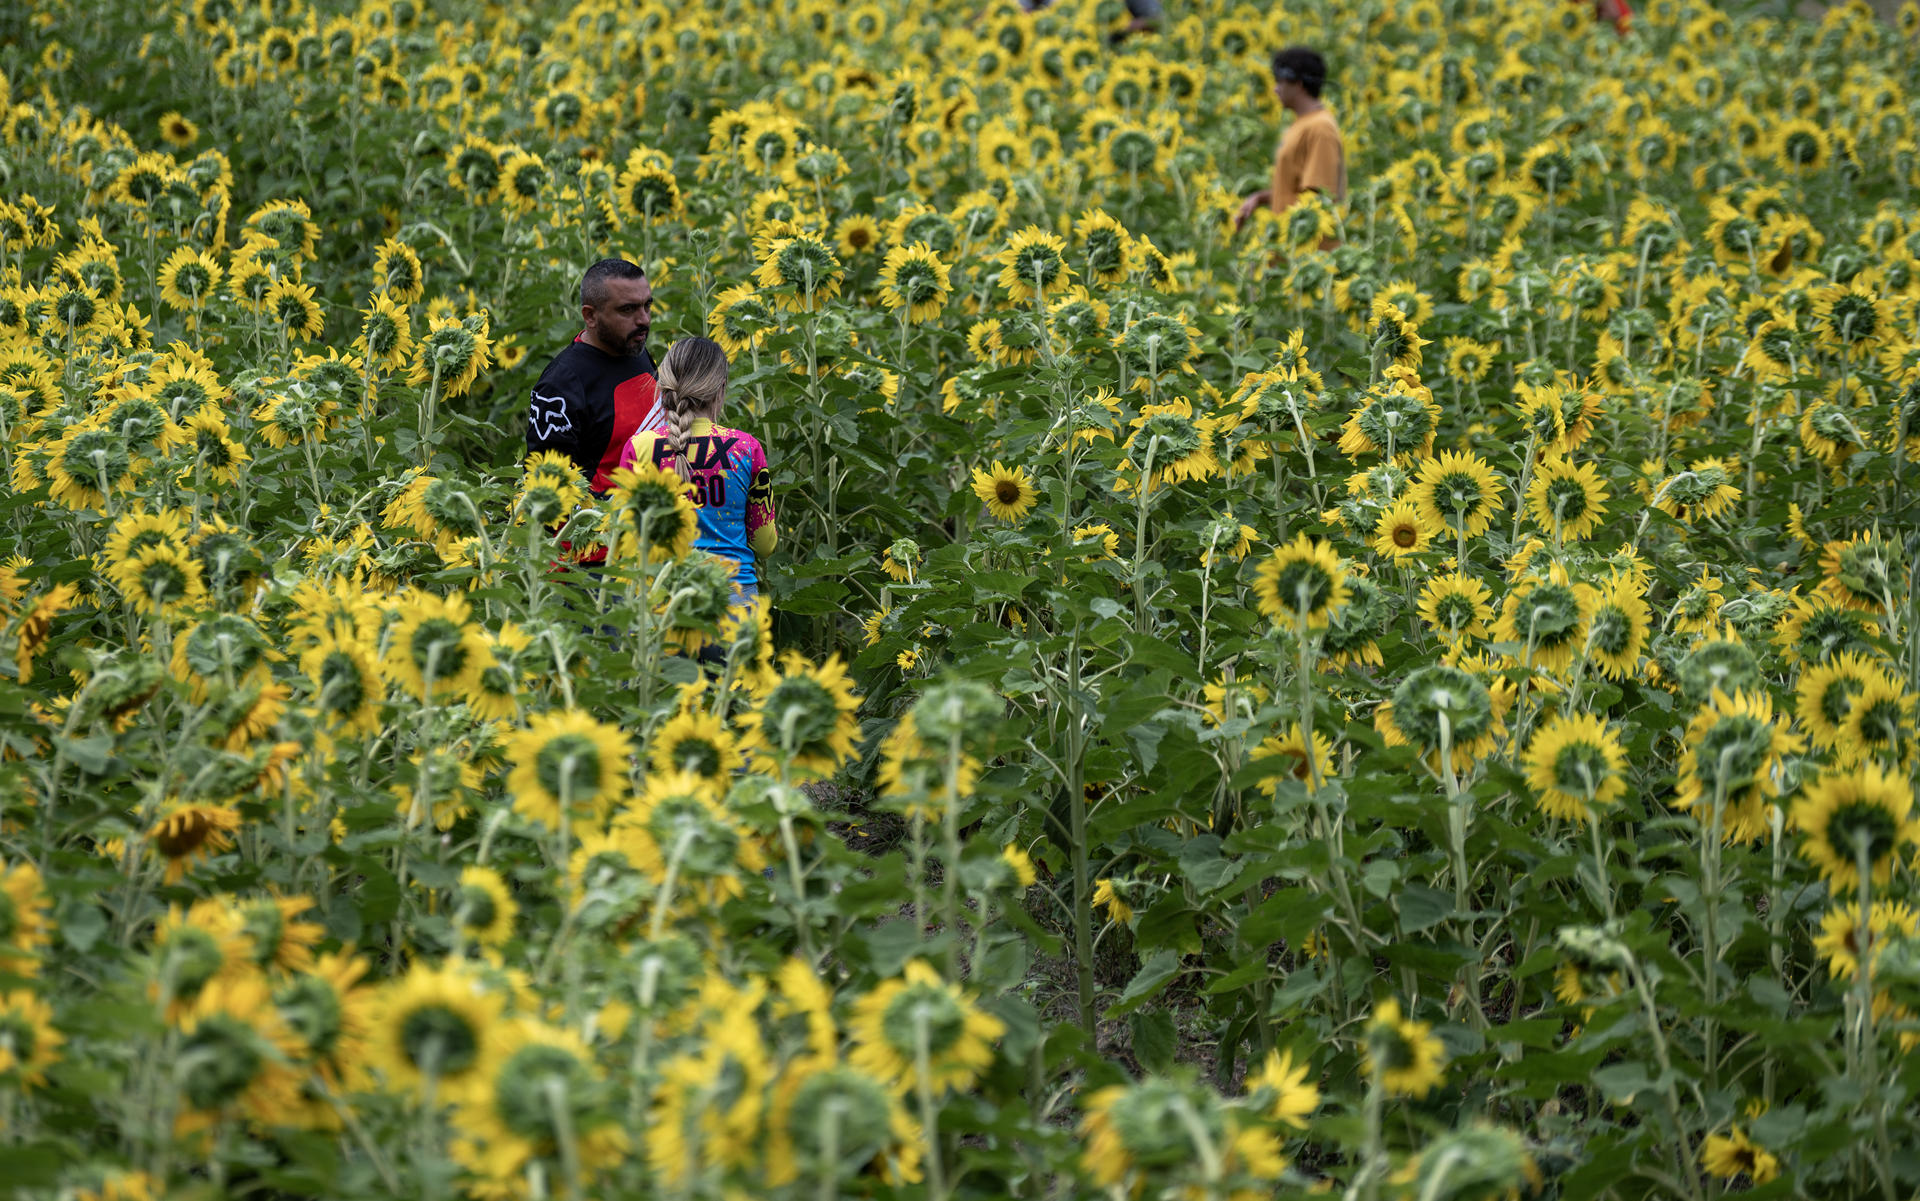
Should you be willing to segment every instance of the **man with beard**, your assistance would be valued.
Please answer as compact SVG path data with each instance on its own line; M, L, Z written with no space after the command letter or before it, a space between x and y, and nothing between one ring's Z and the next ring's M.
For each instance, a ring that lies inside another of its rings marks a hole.
M609 258L592 264L582 278L580 295L583 330L549 364L532 390L526 435L528 454L551 451L566 455L576 464L596 495L605 494L623 448L640 429L665 430L665 415L659 400L655 364L646 347L651 321L652 290L641 267L625 259Z

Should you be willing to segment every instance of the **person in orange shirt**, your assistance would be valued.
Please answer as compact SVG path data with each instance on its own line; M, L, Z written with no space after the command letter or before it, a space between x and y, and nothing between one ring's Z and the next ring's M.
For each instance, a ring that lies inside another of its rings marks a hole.
M1286 212L1306 191L1318 191L1334 201L1344 200L1348 186L1343 142L1332 112L1319 99L1327 74L1325 59L1316 51L1305 47L1291 47L1274 53L1272 61L1276 97L1295 117L1276 149L1269 187L1246 197L1235 218L1236 230L1261 206L1270 206L1276 214Z

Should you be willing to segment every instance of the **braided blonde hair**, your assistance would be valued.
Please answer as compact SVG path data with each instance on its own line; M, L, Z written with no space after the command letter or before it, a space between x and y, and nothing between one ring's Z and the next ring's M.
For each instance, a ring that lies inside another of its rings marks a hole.
M667 423L665 436L675 461L675 469L682 479L689 479L691 469L685 453L693 422L701 418L716 420L723 404L730 366L725 352L715 341L699 336L687 336L676 341L659 363L657 376L661 400Z

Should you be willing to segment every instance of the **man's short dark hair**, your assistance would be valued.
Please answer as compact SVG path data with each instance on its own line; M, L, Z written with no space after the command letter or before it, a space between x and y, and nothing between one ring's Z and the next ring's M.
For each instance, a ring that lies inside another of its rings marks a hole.
M622 258L606 258L593 263L583 275L580 287L580 301L583 306L598 307L605 302L607 294L607 281L613 279L645 279L645 271L638 265Z
M1272 71L1276 80L1298 82L1310 97L1319 98L1327 76L1327 65L1322 55L1309 47L1295 46L1275 52L1271 61Z

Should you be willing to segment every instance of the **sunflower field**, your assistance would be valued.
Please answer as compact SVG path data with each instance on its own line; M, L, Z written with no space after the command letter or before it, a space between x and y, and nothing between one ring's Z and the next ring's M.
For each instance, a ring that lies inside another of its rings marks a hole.
M1915 813L1920 417L1920 12L1649 0L1622 31L1564 0L1182 0L1133 37L1123 4L808 0L19 0L0 16L0 1182L32 1201L264 1198L1392 1198L1913 1198L1920 1184L1920 815ZM609 254L644 264L657 297L652 347L706 333L732 356L729 420L767 445L781 534L758 608L732 608L732 565L692 547L695 508L672 473L624 472L598 497L565 458L524 454L529 386L578 329L580 272ZM1267 61L1291 43L1326 54L1352 191L1234 223L1284 128Z

